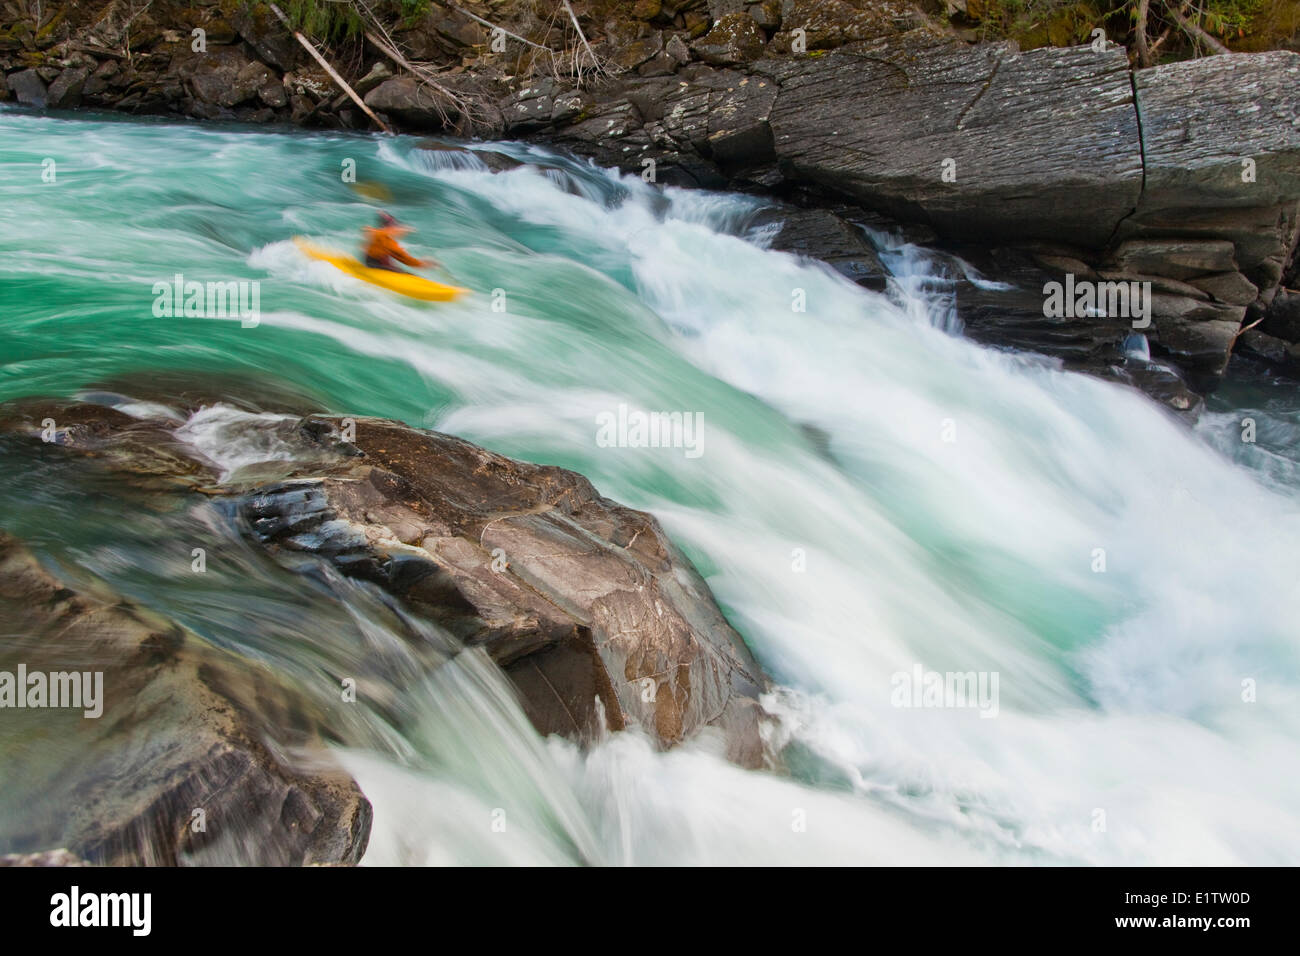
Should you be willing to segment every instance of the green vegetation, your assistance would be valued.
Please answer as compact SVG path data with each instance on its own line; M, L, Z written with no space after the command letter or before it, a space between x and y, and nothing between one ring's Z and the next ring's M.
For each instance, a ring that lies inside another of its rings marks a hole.
M1156 60L1176 59L1213 51L1217 42L1235 51L1257 50L1300 45L1300 5L1294 0L1147 0L1145 32ZM1086 42L1098 26L1106 30L1109 39L1135 50L1141 0L966 0L964 18L986 39L1013 38L1025 49L1046 46L1063 46Z
M364 23L354 4L345 0L280 0L279 5L296 29L311 37L328 42L335 42L355 37L363 32Z
M358 36L364 31L363 11L368 8L383 21L390 23L395 20L406 25L418 20L430 11L431 0L376 0L366 3L359 3L354 0L280 0L279 5L295 28L312 37L329 42L336 42Z

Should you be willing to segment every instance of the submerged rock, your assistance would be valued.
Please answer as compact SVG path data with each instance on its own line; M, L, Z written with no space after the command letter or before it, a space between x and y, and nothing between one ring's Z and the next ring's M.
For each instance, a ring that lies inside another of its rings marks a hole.
M884 291L889 274L874 248L858 227L827 209L782 209L767 212L765 216L778 222L780 228L768 248L808 256L825 262L853 282L876 291Z
M289 865L358 862L365 850L371 821L371 805L325 750L309 707L255 666L214 648L189 631L115 595L72 589L48 572L23 545L0 532L0 612L6 624L0 647L0 671L79 674L86 682L77 709L5 709L6 829L8 848L28 856L15 865L66 865L81 861L111 865ZM94 672L103 674L97 694L90 691ZM52 854L37 852L50 847L67 848Z

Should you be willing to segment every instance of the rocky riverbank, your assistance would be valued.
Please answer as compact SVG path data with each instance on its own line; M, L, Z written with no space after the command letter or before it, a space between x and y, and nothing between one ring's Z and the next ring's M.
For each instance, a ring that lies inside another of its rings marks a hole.
M554 23L542 26L530 4L437 5L392 33L405 54L390 56L375 39L337 43L329 53L370 109L396 128L476 137L540 139L660 183L761 192L789 204L775 247L827 260L855 282L882 289L887 281L868 230L896 231L972 260L1007 289L957 277L956 304L970 334L986 342L1042 351L1078 368L1137 382L1178 408L1199 400L1172 375L1131 366L1129 336L1141 330L1155 355L1173 362L1196 392L1214 388L1235 348L1252 349L1284 370L1300 369L1300 281L1294 256L1300 218L1300 54L1284 51L1219 56L1135 70L1116 44L1018 50L1014 43L968 43L952 28L906 3L664 3L647 0L636 4L576 7L598 71L575 80L576 39ZM224 1L187 5L156 3L141 11L119 1L44 22L20 20L0 34L0 96L33 108L89 107L247 122L364 129L371 122L261 5ZM1090 300L1056 315L1045 309L1045 286L1093 287ZM570 45L568 73L539 51ZM1149 292L1139 307L1118 297L1129 290Z
M232 534L295 573L319 582L355 581L377 589L397 612L410 680L431 673L466 647L481 648L509 680L537 731L584 741L637 726L663 749L710 732L733 761L749 768L766 764L758 696L767 680L714 601L708 587L651 516L608 501L575 472L511 460L452 437L378 419L293 416L253 420L228 440L278 448L275 461L236 479L177 434L177 420L163 413L124 414L107 395L104 403L24 401L0 407L0 439L146 491L153 501L215 501ZM118 864L355 864L365 851L371 806L325 745L343 740L349 706L336 677L314 690L279 680L263 664L212 646L193 631L95 586L70 586L15 539L0 532L0 604L10 633L0 650L0 672L103 672L102 717L42 709L8 710L0 749L14 780L33 790L14 854L66 849L83 861ZM392 662L359 645L352 651L354 691L401 725L403 710ZM53 732L63 740L58 761L28 744Z

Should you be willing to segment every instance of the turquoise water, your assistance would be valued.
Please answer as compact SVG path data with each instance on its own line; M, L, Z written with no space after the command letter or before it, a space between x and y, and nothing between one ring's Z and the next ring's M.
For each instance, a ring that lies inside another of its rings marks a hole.
M216 504L154 504L54 457L1 445L0 523L74 578L97 578L307 687L376 653L389 662L387 707L360 711L338 728L342 758L377 808L369 862L766 862L1293 863L1300 858L1300 553L1300 412L1286 387L1257 381L1226 392L1194 429L1130 390L969 343L944 331L946 305L911 282L885 297L764 247L748 226L759 200L650 188L517 143L492 146L532 164L499 175L416 148L415 140L0 114L0 398L109 392L163 402L188 386L224 400L184 424L181 435L233 475L277 453L257 436L268 414L290 406L394 418L460 435L505 454L580 470L607 496L654 513L705 574L722 606L779 686L768 701L773 747L784 747L784 772L746 772L726 764L709 738L664 755L632 733L584 749L535 737L494 669L474 654L455 655L430 678L403 662L389 611L349 582L311 583L275 566L239 540ZM343 180L351 159L358 180L387 190L382 206L415 227L410 249L437 257L472 296L441 306L401 300L300 256L292 235L350 249L378 206ZM892 681L915 669L998 674L997 712L894 706ZM259 319L156 317L154 283L185 280L258 282ZM597 418L620 408L702 414L701 450L607 446L597 440ZM217 539L223 557L201 581L184 573L192 541ZM1256 443L1239 441L1244 416L1260 420ZM20 799L0 803L0 841ZM499 808L514 822L503 835L489 826Z

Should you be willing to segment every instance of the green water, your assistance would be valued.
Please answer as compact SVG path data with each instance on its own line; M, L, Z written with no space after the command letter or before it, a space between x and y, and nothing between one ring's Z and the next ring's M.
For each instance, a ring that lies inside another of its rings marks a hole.
M1255 381L1227 394L1193 430L1132 391L978 347L940 330L943 301L910 291L881 297L763 246L748 228L757 200L652 189L516 143L492 145L532 164L503 174L454 167L408 140L0 114L0 398L105 393L167 403L188 390L222 402L185 424L184 437L235 473L273 453L255 439L262 413L292 408L390 417L460 435L508 455L580 470L607 496L654 513L695 562L778 687L768 703L789 773L752 773L726 765L708 740L662 755L630 733L585 750L531 733L502 680L477 656L460 655L430 679L402 669L390 611L347 582L315 583L277 567L239 540L219 506L143 501L44 450L1 445L0 523L72 578L97 578L308 688L375 653L389 664L388 709L360 712L339 728L343 758L377 808L369 862L876 862L1293 863L1300 855L1298 560L1300 417L1288 386ZM471 296L446 306L404 301L300 256L291 236L351 249L379 206L343 180L352 160L358 179L387 189L382 206L413 226L412 252L437 257ZM919 664L927 670L997 672L1000 691L996 719L968 710L895 707L891 681ZM233 317L157 318L154 287L180 273L187 281L257 281L261 307L254 326ZM703 415L701 451L602 445L596 421L620 407ZM178 572L198 539L224 557L202 581ZM1237 420L1258 414L1261 440L1243 445ZM504 836L489 829L498 808L519 822ZM0 804L0 847L18 801ZM1262 688L1254 704L1242 701L1243 679Z

